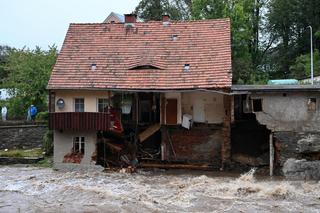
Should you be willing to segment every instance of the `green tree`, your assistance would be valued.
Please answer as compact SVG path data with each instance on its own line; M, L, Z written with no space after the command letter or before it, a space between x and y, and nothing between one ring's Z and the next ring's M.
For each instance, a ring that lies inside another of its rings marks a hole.
M274 78L298 78L307 74L300 68L302 61L306 62L307 57L301 56L310 53L310 35L308 26L311 25L316 33L320 29L320 1L316 0L270 0L268 7L269 10L267 16L267 30L274 35L275 41L274 41L272 50L269 56L272 57L271 64L275 69L271 76ZM312 36L314 36L314 47L319 50L320 46L320 40L316 37L317 33Z
M188 19L190 16L190 11L189 9L191 5L191 0L158 0L141 0L138 5L135 9L135 13L139 16L138 17L144 20L161 20L163 14L167 14L170 15L171 19L175 20Z
M5 78L7 78L8 74L8 72L4 69L4 65L6 64L9 52L12 49L8 46L0 46L0 88L1 88Z
M308 54L302 55L297 57L294 64L290 66L290 71L291 71L293 76L298 79L309 78L311 73L311 60L310 53ZM320 74L320 56L319 51L317 48L314 53L314 75L316 76Z
M265 74L257 72L257 71L262 60L262 56L261 52L266 52L261 50L260 45L260 39L259 32L261 31L262 19L262 9L266 4L266 0L240 0L236 1L232 0L194 0L192 7L192 15L193 19L206 19L227 18L231 18L232 44L233 79L234 83L253 83L261 80L265 78ZM266 49L271 46L266 45Z
M271 32L275 35L276 39L275 42L278 42L278 45L273 49L276 53L276 57L274 59L275 64L276 62L277 68L276 77L281 78L286 78L290 76L290 72L289 71L290 65L293 61L294 55L294 44L293 39L296 35L296 27L295 29L296 23L296 17L297 13L296 8L299 0L272 0L269 5L268 22L268 26Z
M19 50L15 49L10 50L8 54L6 63L2 67L8 74L4 84L5 88L10 88L10 92L14 97L9 102L9 115L16 117L21 117L25 115L28 107L32 104L36 105L39 111L47 111L47 92L46 88L50 75L52 69L55 63L57 56L57 50L56 46L51 46L48 51L43 51L37 46L35 50L23 49Z

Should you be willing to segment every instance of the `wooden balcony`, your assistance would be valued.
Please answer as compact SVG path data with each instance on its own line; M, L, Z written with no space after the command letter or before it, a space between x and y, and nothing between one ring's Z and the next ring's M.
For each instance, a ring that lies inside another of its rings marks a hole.
M53 130L72 130L76 131L89 130L104 131L108 131L110 126L110 116L108 113L88 112L61 112L63 113L57 112L59 113L49 113L49 128Z

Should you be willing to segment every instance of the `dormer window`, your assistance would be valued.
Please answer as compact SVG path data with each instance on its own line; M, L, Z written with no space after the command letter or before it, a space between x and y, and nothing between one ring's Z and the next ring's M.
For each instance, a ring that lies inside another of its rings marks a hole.
M139 70L154 69L161 69L161 68L151 65L137 65L139 66L135 66L128 69L131 70Z

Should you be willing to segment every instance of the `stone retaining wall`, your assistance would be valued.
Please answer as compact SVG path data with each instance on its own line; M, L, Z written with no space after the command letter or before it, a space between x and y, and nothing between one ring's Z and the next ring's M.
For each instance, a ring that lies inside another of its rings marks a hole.
M22 158L12 157L0 157L0 165L18 164L34 164L45 158L41 157L28 157L30 158L26 157L24 158L20 157Z
M0 149L29 149L42 147L42 145L43 137L48 129L49 128L45 125L17 125L13 126L0 126Z

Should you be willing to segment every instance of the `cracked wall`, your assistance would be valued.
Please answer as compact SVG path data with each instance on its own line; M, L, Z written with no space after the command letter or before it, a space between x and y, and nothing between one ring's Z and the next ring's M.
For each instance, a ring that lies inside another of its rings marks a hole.
M255 112L256 118L260 124L267 125L267 128L273 131L282 131L305 132L309 132L320 131L319 126L320 118L319 103L320 99L320 94L310 93L301 93L289 94L280 93L276 94L266 94L256 95L258 94L251 95L251 99L256 98L262 99L262 104L263 112ZM315 111L308 111L308 102L310 98L317 98L316 109Z
M251 99L262 99L262 112L254 112L259 123L267 126L273 133L275 152L275 162L277 167L285 167L287 162L293 159L304 159L311 163L320 160L320 130L319 126L320 120L320 115L319 94L315 93L292 93L258 94L251 95ZM307 174L307 169L304 171L290 171L290 175L295 173L299 176L298 172ZM286 172L286 168L284 168L283 173L289 177ZM301 168L299 167L289 167L292 168Z

